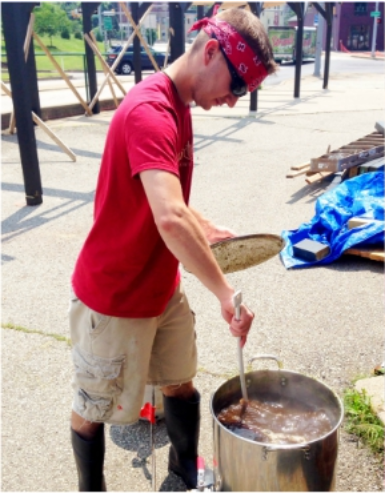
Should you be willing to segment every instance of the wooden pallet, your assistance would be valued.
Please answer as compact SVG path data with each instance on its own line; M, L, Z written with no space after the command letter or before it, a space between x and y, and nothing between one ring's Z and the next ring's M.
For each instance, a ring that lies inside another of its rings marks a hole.
M385 256L384 251L379 249L363 248L357 249L359 248L351 248L346 250L343 254L346 255L354 255L370 259L375 261L384 262L385 258Z
M306 163L299 165L292 166L290 171L285 178L295 178L302 175L306 175L305 182L310 185L319 182L328 177L335 175L338 171L343 173L342 180L346 178L351 178L357 175L359 166L364 163L374 159L379 156L384 156L384 133L377 131L335 150L331 151L329 146L324 156L316 159L313 159ZM351 153L350 157L345 159L350 163L345 163L341 170L337 170L332 171L328 170L320 171L314 169L314 163L327 157L332 156L339 153ZM373 154L374 150L377 153Z

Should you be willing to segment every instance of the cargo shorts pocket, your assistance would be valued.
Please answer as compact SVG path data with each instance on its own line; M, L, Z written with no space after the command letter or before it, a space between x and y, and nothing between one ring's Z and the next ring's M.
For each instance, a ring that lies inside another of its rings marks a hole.
M93 355L83 351L78 346L74 346L72 353L73 360L75 368L74 387L76 391L74 402L74 410L85 419L92 422L106 421L112 415L114 400L117 396L121 394L123 387L123 372L125 356L123 355L112 358L106 358Z
M112 319L111 316L104 315L89 308L89 313L88 330L90 335L98 336L106 329Z

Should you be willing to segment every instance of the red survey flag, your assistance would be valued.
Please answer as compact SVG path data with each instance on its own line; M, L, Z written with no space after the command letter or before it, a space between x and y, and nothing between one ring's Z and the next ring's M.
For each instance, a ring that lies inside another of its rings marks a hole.
M142 408L140 413L140 417L148 420L149 422L153 424L156 422L155 417L155 411L156 407L152 406L150 403L146 403Z

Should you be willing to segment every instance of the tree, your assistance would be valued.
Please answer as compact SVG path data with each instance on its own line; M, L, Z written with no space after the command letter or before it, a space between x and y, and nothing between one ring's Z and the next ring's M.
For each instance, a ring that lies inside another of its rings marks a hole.
M152 28L147 28L146 30L146 34L147 40L149 45L152 46L157 39L157 33L156 29Z
M34 28L37 34L42 35L48 35L50 38L50 44L52 47L52 37L66 28L69 30L71 29L71 24L65 11L60 8L59 4L45 2L41 2L40 7L34 9L35 19Z

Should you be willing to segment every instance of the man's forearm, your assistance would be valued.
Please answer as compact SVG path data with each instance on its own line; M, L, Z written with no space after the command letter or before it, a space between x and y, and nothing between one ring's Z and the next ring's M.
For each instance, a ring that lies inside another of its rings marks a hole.
M187 207L182 207L177 214L172 215L167 222L158 225L159 231L168 248L183 265L190 271L211 291L215 294L220 301L229 296L233 291L220 269L213 255L200 222L196 215L197 212ZM204 219L199 213L197 214Z
M214 225L199 212L195 209L190 206L189 207L189 208L201 227L206 237L207 239L207 237Z

